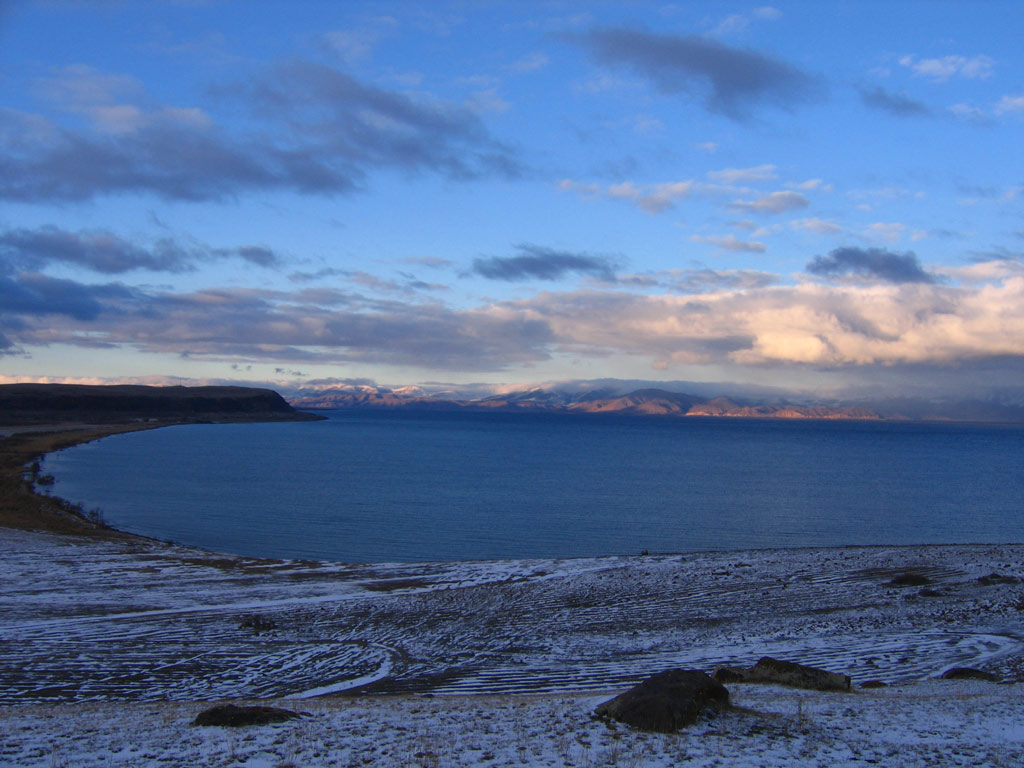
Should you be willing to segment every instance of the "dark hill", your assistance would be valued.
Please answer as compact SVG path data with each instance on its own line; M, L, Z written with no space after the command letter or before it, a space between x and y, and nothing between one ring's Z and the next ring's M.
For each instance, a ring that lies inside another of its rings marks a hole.
M50 384L0 384L0 425L16 425L70 422L97 424L121 423L142 420L221 421L260 421L316 418L295 410L277 393L268 389L226 386L185 387L181 386L161 387L126 385L101 386Z

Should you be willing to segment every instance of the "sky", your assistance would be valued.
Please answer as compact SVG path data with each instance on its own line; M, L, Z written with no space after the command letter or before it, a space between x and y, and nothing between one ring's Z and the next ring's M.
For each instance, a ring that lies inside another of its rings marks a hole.
M430 382L506 384L596 378L745 383L815 391L905 394L1020 393L1024 379L1024 7L1018 2L548 2L263 2L259 0L0 0L0 381L253 381L301 384L366 381L392 386Z

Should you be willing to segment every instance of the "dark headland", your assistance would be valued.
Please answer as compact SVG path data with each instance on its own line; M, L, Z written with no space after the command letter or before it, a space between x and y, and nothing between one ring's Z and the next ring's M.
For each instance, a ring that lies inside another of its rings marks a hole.
M210 421L217 422L314 420L318 417L295 410L277 393L268 389L232 386L168 387L129 385L113 385L29 384L0 385L0 427L29 425L74 423L83 424L117 424L135 421L172 420L178 423L190 421Z
M297 411L273 390L233 386L161 387L127 385L106 386L29 383L0 385L0 526L112 537L121 536L73 505L53 497L37 494L34 487L40 483L38 458L47 453L122 432L193 423L224 423L319 420L324 417Z

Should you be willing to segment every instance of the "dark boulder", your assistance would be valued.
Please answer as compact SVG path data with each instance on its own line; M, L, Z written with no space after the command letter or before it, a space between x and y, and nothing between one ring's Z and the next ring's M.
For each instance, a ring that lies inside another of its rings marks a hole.
M930 579L922 574L911 571L907 571L896 575L893 579L888 582L891 586L905 587L910 586L924 586L931 583Z
M950 680L979 680L991 682L998 682L999 678L993 674L973 668L958 667L949 669L941 675L941 679Z
M238 727L253 725L260 725L283 722L302 717L301 713L269 706L224 704L212 707L200 713L192 722L192 726L215 726Z
M869 680L860 684L861 689L875 689L888 687L888 684L883 681L879 680Z
M619 721L641 730L668 733L676 732L683 726L693 724L705 709L717 712L729 707L729 695L725 688L702 671L675 669L656 674L616 697L599 705L595 711L598 716Z
M849 676L791 662L763 656L753 668L721 667L715 670L714 679L720 682L775 684L784 686L811 690L828 691L851 691L851 681Z
M979 577L977 581L984 586L988 586L1000 584L1016 584L1020 581L1017 577L1006 575L1002 575L996 572L994 572L985 576Z
M277 623L271 619L268 619L258 614L249 615L243 616L239 624L239 628L247 629L251 629L258 635L260 632L273 630L278 628Z

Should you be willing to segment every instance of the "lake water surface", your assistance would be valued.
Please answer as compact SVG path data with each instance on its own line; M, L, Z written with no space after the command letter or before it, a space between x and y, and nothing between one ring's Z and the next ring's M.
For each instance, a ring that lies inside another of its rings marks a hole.
M213 550L259 556L370 562L582 556L823 545L1024 542L1024 427L1014 426L726 419L619 418L509 414L433 414L335 411L323 422L182 426L120 435L50 455L44 469L57 477L53 493L101 511L116 528Z

